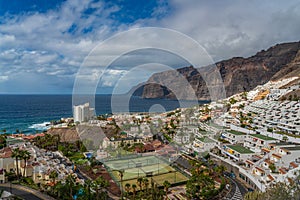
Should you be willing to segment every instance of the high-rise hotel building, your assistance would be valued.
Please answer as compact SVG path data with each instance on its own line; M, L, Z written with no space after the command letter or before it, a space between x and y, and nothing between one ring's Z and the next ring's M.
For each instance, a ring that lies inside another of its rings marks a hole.
M75 106L74 105L73 112L74 122L86 122L93 118L95 115L95 110L94 108L90 108L89 103L84 103L86 104Z

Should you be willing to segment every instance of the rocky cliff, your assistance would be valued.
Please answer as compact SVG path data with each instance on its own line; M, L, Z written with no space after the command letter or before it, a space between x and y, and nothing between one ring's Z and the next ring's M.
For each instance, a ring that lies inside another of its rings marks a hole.
M172 70L154 74L145 83L134 88L132 92L133 94L147 98L192 99L191 90L196 95L199 100L209 100L211 95L209 92L208 87L212 82L217 82L217 77L211 75L213 70L219 70L226 92L226 96L228 96L245 91L249 91L257 86L265 83L272 79L272 80L279 79L283 77L298 75L300 74L300 42L294 42L292 43L288 43L278 44L266 50L263 50L248 58L236 57L216 63L217 68L213 68L210 66L203 67L196 69L191 66L175 70ZM221 83L212 83L216 85ZM221 91L214 91L217 93Z

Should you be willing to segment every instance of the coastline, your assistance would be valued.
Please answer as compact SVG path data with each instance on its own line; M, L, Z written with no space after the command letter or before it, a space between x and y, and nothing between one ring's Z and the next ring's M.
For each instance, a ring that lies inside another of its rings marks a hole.
M17 130L25 134L34 134L37 132L43 132L43 130L47 130L46 124L59 120L62 118L67 118L72 116L72 95L68 94L28 94L30 95L22 94L0 94L0 104L2 105L0 109L0 135L5 129L7 133L18 133ZM176 108L180 107L179 101L172 99L146 99L136 96L132 96L130 100L130 106L129 104L130 113L144 113L148 112L152 105L160 105L167 111L175 110ZM96 94L96 114L99 115L108 113L112 113L111 108L111 94ZM199 104L207 103L207 101L198 101ZM189 102L187 99L180 102ZM122 98L123 95L116 96Z

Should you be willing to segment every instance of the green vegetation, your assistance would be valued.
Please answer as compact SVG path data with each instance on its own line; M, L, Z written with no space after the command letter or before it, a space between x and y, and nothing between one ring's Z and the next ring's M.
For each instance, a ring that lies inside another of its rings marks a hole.
M99 176L96 180L92 181L90 180L86 180L84 184L82 184L76 183L76 179L74 176L70 175L66 178L65 183L59 182L53 186L54 187L49 186L45 188L48 194L56 198L56 199L65 200L71 200L75 199L80 200L104 200L108 198L107 191L109 184L102 176Z
M189 199L213 199L223 190L226 183L226 181L222 174L225 170L224 166L214 166L212 162L209 162L207 167L202 163L198 161L195 161L191 164L193 164L193 168L191 172L192 173L192 177L187 181L186 188L186 193ZM221 184L219 188L217 187L216 186L215 180L216 178L221 180Z
M238 145L230 145L226 146L233 150L239 152L241 154L247 154L254 153L254 152L242 146Z
M33 179L29 177L23 177L20 182L21 185L29 187L33 189L37 190L39 189L38 185L34 183Z
M166 195L168 190L171 185L168 181L164 181L163 189L157 185L153 179L144 178L140 178L133 181L131 183L127 182L123 185L123 187L125 191L124 195L126 199L135 200L143 199L154 200L160 200L167 199Z
M58 135L45 134L45 136L39 136L34 139L34 143L37 147L49 150L53 150L54 151L58 150L58 147L60 139Z
M251 134L253 135L249 135L263 140L277 140L275 139L274 138L259 134Z
M232 98L229 99L229 102L231 105L236 103L238 101L232 97Z
M230 131L226 131L228 132L235 135L246 135L246 134L238 131L232 130L228 130Z
M19 181L20 176L19 165L19 161L23 159L24 159L25 165L25 167L26 169L27 161L30 157L30 153L26 150L20 150L19 148L15 148L14 150L13 148L12 154L12 158L15 158L16 166L16 177ZM25 175L23 172L23 176ZM25 173L25 170L24 171Z
M6 148L6 136L2 135L0 135L0 149L4 148L5 146Z
M77 141L74 143L60 143L58 146L58 150L60 151L67 157L71 160L75 162L81 159L83 159L85 158L83 154L83 152L86 152L87 150L83 144L82 141Z
M300 135L296 135L291 133L288 133L284 131L276 131L277 135L278 134L289 136L296 138L300 138Z
M244 198L244 200L289 200L293 200L300 199L300 186L299 182L300 178L299 175L295 180L288 185L284 183L277 183L273 186L268 189L267 190L266 192L262 192L256 191L247 193Z
M267 132L273 132L273 128L267 128Z
M274 173L276 172L276 167L274 163L272 163L269 165L269 169Z

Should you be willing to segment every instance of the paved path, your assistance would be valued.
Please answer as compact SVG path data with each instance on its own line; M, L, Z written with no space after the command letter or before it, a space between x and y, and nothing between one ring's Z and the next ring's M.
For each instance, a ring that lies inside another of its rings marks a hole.
M232 183L232 187L231 190L228 194L227 197L223 198L223 200L243 200L243 196L245 195L246 191L244 187L238 182L235 180L231 178L230 179Z
M243 197L240 190L238 186L236 185L235 193L234 194L232 198L230 199L233 200L243 200Z
M26 200L55 200L55 199L38 191L24 186L11 184L11 188L12 194L14 194L23 198ZM9 192L10 192L10 184L8 183L4 183L6 184L0 184L0 188Z

